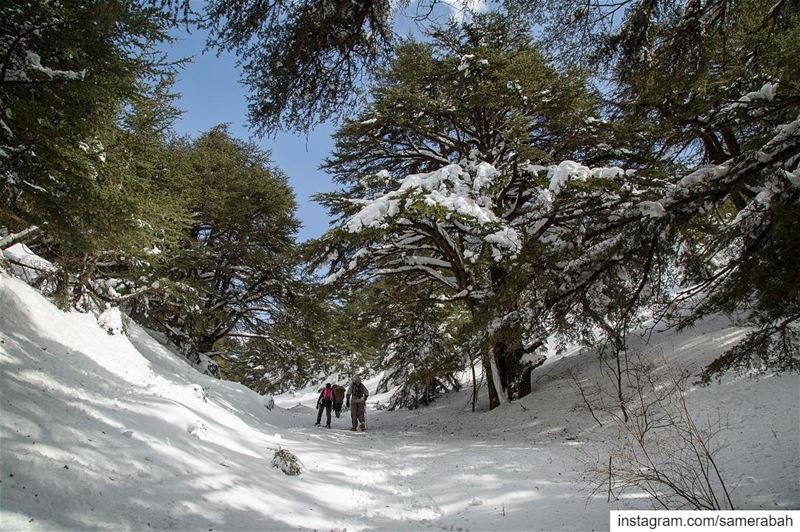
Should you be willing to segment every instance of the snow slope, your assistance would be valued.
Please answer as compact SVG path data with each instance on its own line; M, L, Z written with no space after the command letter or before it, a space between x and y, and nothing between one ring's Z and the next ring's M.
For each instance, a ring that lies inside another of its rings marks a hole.
M469 392L452 394L424 410L395 412L369 410L369 432L351 433L346 413L328 430L313 427L314 391L275 398L279 408L265 409L266 399L239 385L204 377L133 324L128 324L128 335L109 335L92 315L60 312L25 283L0 274L0 530L98 529L247 530L575 530L608 529L608 509L649 506L644 498L608 504L604 498L588 499L578 480L578 461L584 449L601 451L606 435L582 409L565 374L581 360L577 349L537 369L533 395L490 412L469 413ZM725 408L732 426L720 465L735 488L733 501L743 508L800 508L798 403L800 384L796 375L758 379L731 379L690 393L699 412ZM672 331L654 335L645 351L685 364L701 364L743 333L719 321L677 335ZM274 450L282 447L298 455L305 469L299 477L288 477L270 465Z

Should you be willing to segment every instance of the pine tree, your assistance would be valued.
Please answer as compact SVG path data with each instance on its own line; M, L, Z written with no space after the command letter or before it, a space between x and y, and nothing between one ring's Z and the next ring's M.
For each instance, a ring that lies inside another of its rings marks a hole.
M270 326L268 334L246 338L240 337L230 337L217 342L215 348L224 355L215 359L220 363L221 377L241 383L260 393L280 393L314 384L336 373L353 374L355 369L370 366L369 361L361 355L370 351L370 341L364 333L367 329L356 316L345 315L344 310L331 300L328 288L318 286L309 279L302 278L302 283L296 283L296 292L290 304L275 316L275 320Z
M251 122L261 132L272 131L281 126L307 130L316 123L346 115L346 111L359 101L359 89L376 65L385 61L390 54L393 36L391 25L393 3L388 0L359 2L318 0L267 3L254 1L231 2L223 0L213 0L204 7L205 25L210 31L209 45L219 50L235 52L240 59L244 70L244 81L251 90L249 112Z
M619 186L607 180L622 170L593 171L575 163L549 170L543 165L572 157L599 162L610 157L606 151L594 148L605 132L596 115L598 101L578 72L559 73L548 65L523 26L506 17L487 15L463 25L453 25L432 34L432 44L408 43L398 48L396 61L381 77L372 102L357 119L347 122L337 135L337 149L326 166L347 189L320 198L343 223L323 238L321 258L332 262L332 281L362 282L374 276L395 275L401 286L425 283L431 300L461 301L486 332L483 366L489 381L490 407L518 396L525 354L542 344L547 308L532 313L521 307L523 287L534 286L541 299L556 300L557 281L547 276L548 269L567 259L565 246L545 254L539 240L554 241L564 236L584 206L572 201L554 208L555 198L576 174L586 182L578 191Z
M706 377L732 366L787 368L800 368L798 336L800 323L800 270L795 259L800 253L796 238L789 236L797 230L800 162L796 156L800 151L800 72L791 65L800 49L800 11L796 3L750 0L733 2L688 2L675 19L666 19L643 7L636 16L646 24L628 23L614 45L622 119L631 123L648 115L654 126L648 134L690 171L700 168L703 176L692 189L709 203L697 209L684 230L685 260L706 265L697 275L687 277L696 284L682 299L692 307L690 322L712 313L746 311L757 330L709 368Z
M675 266L684 276L678 283L684 288L668 307L688 307L684 324L718 312L747 314L757 330L710 367L705 378L730 367L797 368L800 301L797 239L790 236L797 230L800 159L800 95L794 59L800 51L800 12L796 3L757 0L704 2L675 0L590 5L568 0L556 2L537 12L547 28L546 34L559 36L560 51L586 49L588 54L572 54L590 68L599 68L610 74L605 81L609 92L608 115L613 116L643 165L672 180L676 187L658 202L664 214L651 222L648 235L643 234L634 216L616 216L616 230L627 235L624 253L633 257L635 248L648 249L648 241L663 249L678 249ZM651 262L644 275L669 283L675 269L661 267L666 259ZM522 10L535 6L532 1L507 2ZM638 311L634 304L624 315Z
M384 354L377 367L385 372L378 386L379 391L397 386L387 405L389 410L400 408L412 409L428 405L436 399L441 393L461 389L458 373L466 368L470 359L462 349L460 343L460 319L466 314L460 305L443 302L431 302L426 294L394 286L386 278L365 288L371 301L369 307L372 326L380 331L377 352Z
M232 138L224 126L218 126L195 140L176 145L173 156L181 162L180 174L183 184L180 194L192 218L179 239L181 248L172 253L152 275L152 281L165 283L162 292L149 298L144 318L157 324L180 347L196 361L216 352L215 343L224 338L269 338L273 324L301 290L300 283L293 279L294 261L291 256L298 223L294 215L296 204L285 175L271 165L268 154L253 144Z
M154 198L125 158L120 125L126 106L147 98L148 84L143 82L145 76L158 77L164 73L151 45L167 38L167 20L160 11L128 2L50 2L28 1L2 7L0 66L0 163L3 217L42 230L44 254L57 260L64 271L59 284L64 303L90 304L86 290L98 262L119 255L141 256L155 244L145 227L153 222L146 204ZM83 287L69 297L72 284Z

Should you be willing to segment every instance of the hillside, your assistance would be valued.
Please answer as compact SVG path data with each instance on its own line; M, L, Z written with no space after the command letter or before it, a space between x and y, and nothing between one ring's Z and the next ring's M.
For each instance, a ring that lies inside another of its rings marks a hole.
M600 379L596 358L577 349L552 358L534 373L534 392L523 400L480 413L469 412L469 390L454 393L421 410L392 412L373 409L386 395L371 397L368 433L350 433L345 413L330 431L313 426L314 390L305 390L275 398L277 407L268 410L268 400L241 386L201 375L135 324L127 323L127 334L108 334L91 314L63 313L23 282L0 273L0 439L0 529L9 530L95 529L240 530L308 529L325 530L607 530L609 509L650 506L645 497L607 503L605 495L589 499L580 478L581 460L588 455L602 456L613 430L607 422L600 428L584 408L569 376L579 366L581 378ZM706 387L692 387L687 398L697 418L719 414L728 422L718 460L737 508L767 509L796 508L800 505L799 379L796 375L730 378ZM658 364L695 371L744 333L721 318L680 333L670 330L630 339L631 346ZM297 454L305 469L299 477L289 477L271 466L273 452L280 447Z

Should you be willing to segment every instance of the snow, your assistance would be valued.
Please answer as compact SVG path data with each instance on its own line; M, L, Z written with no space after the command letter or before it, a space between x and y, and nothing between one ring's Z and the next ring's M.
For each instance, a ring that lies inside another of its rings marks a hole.
M793 187L800 188L800 168L797 172L791 172L784 170L783 175L787 178Z
M124 330L122 315L118 307L110 307L105 310L97 317L97 321L101 328L105 330L111 335L118 334L122 334Z
M483 189L490 185L495 178L500 175L500 172L492 165L486 162L481 162L476 165L476 176L473 182L473 189L478 191Z
M718 178L728 172L729 167L725 165L706 165L691 173L685 176L679 181L679 185L686 188L705 183L706 181Z
M550 349L548 361L533 373L533 395L487 412L485 392L475 413L470 411L470 389L450 394L422 410L389 412L374 409L388 394L371 394L368 407L368 433L351 433L347 412L329 430L313 427L316 388L301 390L271 399L236 384L203 376L131 322L126 334L109 335L92 315L60 311L24 282L0 273L0 487L2 491L0 526L3 530L116 529L223 530L601 530L609 528L609 509L650 507L644 496L607 503L605 496L588 498L580 480L580 462L589 454L602 454L611 435L608 425L600 428L583 409L567 375L579 368L582 378L601 380L602 367L595 356L576 347L560 354ZM699 416L720 412L730 422L718 464L733 490L732 497L740 509L796 509L800 503L798 375L727 378L720 383L690 389L688 400ZM629 346L658 362L695 371L747 333L721 317L684 331L666 330L629 338ZM271 464L280 449L298 457L300 475L288 476ZM374 393L379 375L364 381Z
M485 241L507 250L512 257L516 256L522 247L521 240L516 230L506 227L488 235L484 239Z
M488 60L482 58L476 59L475 54L465 54L460 57L460 62L457 68L457 72L464 72L464 77L469 77L470 73L470 68L474 65L485 66L489 64Z
M78 72L72 71L56 70L42 65L40 56L33 51L27 50L25 53L27 63L25 67L45 75L49 78L53 79L76 80L83 80L86 76L87 71L85 69ZM21 79L26 80L29 78L24 73L20 73Z
M746 108L755 102L770 102L774 100L779 84L776 82L766 82L756 91L752 91L740 97L735 101L726 105L721 108L720 112L725 113L729 113L741 108Z
M740 102L748 103L755 100L763 100L770 101L774 100L778 84L776 83L767 82L757 91L750 92L739 99Z
M366 206L355 216L347 223L347 230L354 233L366 228L378 226L383 223L384 219L396 215L399 211L399 201L388 197L384 197Z
M472 218L481 225L498 221L497 216L487 207L491 201L477 193L487 186L499 172L487 163L482 162L475 167L476 177L474 181L468 172L458 164L449 164L433 172L409 175L400 182L398 188L372 200L350 219L345 226L348 232L357 233L367 228L380 227L400 212L402 206L408 206L416 199L427 205L442 207L459 215Z
M638 204L642 216L647 217L654 218L658 218L662 217L666 215L666 210L660 202L654 201L643 201Z
M459 65L456 69L460 72L468 69L471 61L476 56L473 54L465 54L461 56ZM467 75L465 72L465 76Z
M36 281L42 274L51 273L56 270L55 266L50 262L34 253L28 246L22 243L17 243L0 252L0 259L4 258L10 260L12 271L18 276L30 282Z
M556 195L571 180L576 180L585 181L590 174L588 168L573 161L563 161L557 167L549 169L548 176L550 183L548 189Z
M571 160L565 160L556 165L545 166L529 164L525 167L526 171L537 174L546 170L549 183L548 190L554 194L558 194L571 181L586 181L590 178L598 178L611 179L619 177L626 174L625 170L619 167L599 167L591 168Z

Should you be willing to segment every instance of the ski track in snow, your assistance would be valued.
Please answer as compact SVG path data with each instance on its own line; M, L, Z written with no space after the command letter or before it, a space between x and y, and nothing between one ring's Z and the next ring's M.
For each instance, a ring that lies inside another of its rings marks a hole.
M92 315L60 312L22 281L0 276L0 530L347 530L607 530L609 509L650 508L644 497L608 503L604 496L591 498L581 488L579 460L588 453L601 455L608 436L583 410L566 374L580 362L583 376L598 378L597 361L583 358L579 349L552 358L534 373L534 394L490 412L470 412L469 390L454 393L421 410L389 412L371 408L387 394L371 396L367 432L349 432L349 412L343 411L330 430L314 426L316 393L313 388L274 398L278 407L268 412L265 399L237 384L211 379L199 374L133 324L127 336L107 334ZM691 390L690 401L700 415L721 410L730 424L719 460L739 508L776 509L800 507L800 433L798 417L800 382L795 374L755 379L731 376L719 384ZM714 319L690 331L655 334L648 347L634 337L630 344L661 361L696 369L743 336L744 331ZM282 447L296 454L304 467L302 475L290 478L271 466L272 453ZM374 392L377 379L365 382Z

